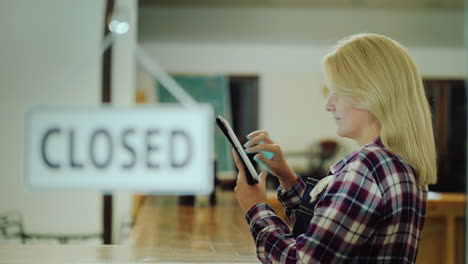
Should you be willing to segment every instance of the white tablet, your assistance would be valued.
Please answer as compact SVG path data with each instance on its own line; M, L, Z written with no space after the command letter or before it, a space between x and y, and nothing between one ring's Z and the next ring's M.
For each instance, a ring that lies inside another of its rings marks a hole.
M220 114L216 119L217 124L223 132L227 139L228 139L240 158L244 166L245 171L248 184L253 185L259 182L259 175L250 161L243 147L240 143L237 137L229 124Z

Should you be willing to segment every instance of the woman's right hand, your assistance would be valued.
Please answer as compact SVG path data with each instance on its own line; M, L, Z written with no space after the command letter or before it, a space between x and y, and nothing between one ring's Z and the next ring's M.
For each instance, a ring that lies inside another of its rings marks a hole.
M297 176L287 163L281 150L280 146L274 142L266 131L262 130L258 130L247 135L248 141L243 145L247 148L246 151L248 153L259 153L253 158L258 162L265 167L270 173L278 178L283 189L283 190L287 190L294 185L297 180ZM264 152L269 152L273 154L273 157L269 158L265 157Z

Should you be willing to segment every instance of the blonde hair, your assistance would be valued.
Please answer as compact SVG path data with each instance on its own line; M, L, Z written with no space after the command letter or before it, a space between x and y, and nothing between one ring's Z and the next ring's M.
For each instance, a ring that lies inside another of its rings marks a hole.
M430 110L420 74L415 64L403 46L388 37L376 34L357 34L344 39L323 59L323 68L327 86L338 96L373 114L380 124L381 128L381 139L386 148L404 159L416 172L417 181L419 186L436 183L437 179L436 151Z

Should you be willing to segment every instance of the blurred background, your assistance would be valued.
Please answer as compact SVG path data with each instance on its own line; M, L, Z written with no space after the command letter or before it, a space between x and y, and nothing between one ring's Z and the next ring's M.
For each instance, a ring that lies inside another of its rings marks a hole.
M308 0L221 0L139 0L82 0L3 0L0 4L1 39L0 60L0 113L2 124L0 140L0 244L42 243L49 244L103 244L104 193L90 191L42 192L27 189L24 184L24 114L28 107L35 105L82 106L100 106L104 97L115 106L149 105L176 101L174 97L143 67L133 57L134 48L139 45L173 77L195 100L212 104L216 113L227 117L241 141L253 130L264 129L280 144L293 168L302 176L322 177L330 165L359 147L353 141L337 137L335 122L324 109L328 94L321 73L321 59L340 38L357 33L380 33L395 39L406 47L420 69L433 113L439 165L439 183L431 187L433 200L428 207L428 218L417 263L463 263L465 255L466 128L466 50L464 46L464 2L460 0ZM192 243L180 244L193 249L203 242L229 243L236 251L251 256L254 251L248 228L232 196L232 190L236 175L228 144L214 126L215 134L215 193L209 196L160 196L156 194L119 191L112 193L112 243L145 246L170 246L161 242L170 235ZM101 42L106 34L107 23L116 19L130 22L130 31L116 38L107 54L102 52ZM269 201L280 210L273 197L277 183L269 178ZM234 222L242 227L235 236L225 233ZM179 225L171 227L171 221L158 215L169 215ZM107 85L112 90L106 94L102 88ZM246 246L232 242L248 240ZM210 225L219 232L211 233Z

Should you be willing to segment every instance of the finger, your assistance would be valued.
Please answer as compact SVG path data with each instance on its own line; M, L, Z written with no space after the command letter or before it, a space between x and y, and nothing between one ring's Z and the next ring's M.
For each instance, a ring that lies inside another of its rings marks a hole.
M259 176L260 179L259 180L260 183L265 183L266 181L267 175L268 175L266 171L262 171Z
M237 175L236 183L236 187L240 185L238 184L242 182L241 181L240 179L242 178L242 176L239 172Z
M243 170L243 165L237 153L234 149L230 150L232 151L232 154L237 168L240 169L242 168Z
M236 187L241 185L245 185L247 180L246 179L245 173L238 172L240 173L237 174Z
M273 153L276 157L279 154L280 150L279 145L275 144L260 144L253 146L246 149L245 151L248 153L253 153L260 152L264 151Z
M255 145L270 144L274 144L269 135L265 133L261 133L257 135L256 135L247 141L244 145L246 147L250 147Z
M235 161L236 167L237 167L239 171L237 175L236 186L240 184L238 183L244 183L242 182L246 181L245 172L244 167L239 157L234 149L232 149L232 153Z
M271 160L266 158L265 157L263 154L258 154L254 156L254 160L266 169L271 172L272 170L271 171L272 162L275 162Z
M250 139L258 135L263 133L264 134L268 135L268 132L264 130L257 130L253 132L252 132L246 136L248 140L249 139Z

